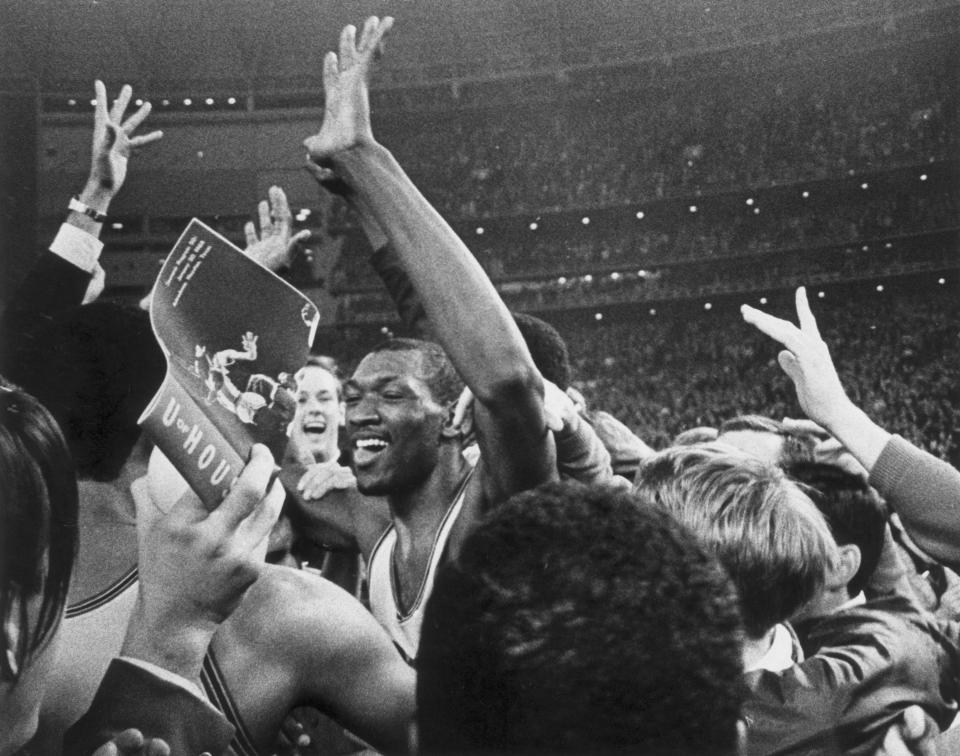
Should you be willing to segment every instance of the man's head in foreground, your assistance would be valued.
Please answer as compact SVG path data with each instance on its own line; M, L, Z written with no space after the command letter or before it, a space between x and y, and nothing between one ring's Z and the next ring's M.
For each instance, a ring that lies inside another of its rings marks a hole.
M742 631L735 593L722 569L674 519L659 509L642 507L635 496L621 490L555 482L516 496L490 514L468 538L457 561L440 569L426 612L418 659L419 742L423 753L543 752L735 753L740 696Z
M646 460L638 472L634 488L645 504L661 506L692 531L702 545L722 563L739 591L744 624L749 639L761 640L779 623L788 619L822 590L828 572L837 559L837 547L824 519L809 498L779 468L721 443L687 447L671 447Z
M797 461L812 461L817 440L812 434L790 429L782 422L758 415L741 415L728 420L721 424L717 440L735 447L748 454L775 465L784 466Z

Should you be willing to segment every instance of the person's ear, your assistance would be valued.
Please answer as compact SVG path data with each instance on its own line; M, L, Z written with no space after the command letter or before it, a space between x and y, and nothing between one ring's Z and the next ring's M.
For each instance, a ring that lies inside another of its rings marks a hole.
M473 417L472 406L460 407L462 400L458 400L448 404L445 420L441 429L441 439L467 439L473 435Z
M22 598L18 595L14 595L11 600L7 615L3 622L3 635L7 667L14 676L19 675L19 665L17 659L17 651L19 647L21 631L20 621L22 617L21 606Z
M472 442L474 433L474 423L473 412L474 398L471 391L465 387L458 398L447 406L447 416L440 437L444 439L452 439L459 438L463 447Z
M748 752L748 735L746 723L743 719L738 719L736 724L737 740L737 745L736 750L737 756L747 756Z
M845 588L854 578L859 570L862 560L862 555L859 547L853 544L839 545L839 557L828 579L828 588L835 590Z

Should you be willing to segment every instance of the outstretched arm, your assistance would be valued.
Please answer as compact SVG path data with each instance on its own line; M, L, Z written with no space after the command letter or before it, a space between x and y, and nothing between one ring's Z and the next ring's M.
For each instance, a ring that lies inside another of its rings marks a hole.
M136 150L160 139L163 132L156 131L140 136L133 135L150 113L151 107L147 102L125 121L124 114L132 96L131 87L124 86L112 106L108 109L106 88L99 79L95 84L96 101L89 176L73 207L87 208L91 216L80 210L71 209L47 253L41 254L16 290L3 317L0 332L0 349L4 361L15 361L18 350L31 348L31 335L58 313L95 298L103 287L103 271L98 262L103 245L99 240L102 224L91 215L105 214L125 181L130 157Z
M375 141L370 127L368 81L372 59L393 19L367 19L358 44L354 27L345 27L340 40L340 54L329 53L324 62L325 113L321 132L305 141L312 160L329 165L368 204L406 270L415 290L419 292L436 338L480 404L476 425L485 462L484 488L487 501L496 501L555 476L552 445L544 418L542 381L512 317L483 270L456 234L413 185L389 151Z
M918 545L933 557L951 565L960 564L960 474L955 468L882 429L848 399L841 384L827 346L821 336L807 299L805 288L797 289L796 300L799 327L743 304L741 311L745 320L787 348L777 356L781 366L794 383L800 405L809 418L824 427L860 462L870 475L870 482L900 515L906 527Z
M322 189L343 198L355 212L372 251L369 260L397 308L401 321L408 332L418 338L432 340L430 325L420 297L412 285L406 271L368 205L342 182L331 169L322 167L308 159L305 167Z

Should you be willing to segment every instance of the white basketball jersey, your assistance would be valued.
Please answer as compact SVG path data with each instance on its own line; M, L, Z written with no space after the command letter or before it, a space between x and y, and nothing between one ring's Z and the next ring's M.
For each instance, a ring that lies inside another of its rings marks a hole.
M463 482L451 505L445 514L435 537L426 571L415 599L405 614L400 610L393 567L397 533L393 524L386 530L372 550L368 567L369 599L371 611L376 619L387 632L409 663L413 663L417 655L425 606L432 591L436 571L443 556L450 533L462 509L467 483L472 475L472 471Z

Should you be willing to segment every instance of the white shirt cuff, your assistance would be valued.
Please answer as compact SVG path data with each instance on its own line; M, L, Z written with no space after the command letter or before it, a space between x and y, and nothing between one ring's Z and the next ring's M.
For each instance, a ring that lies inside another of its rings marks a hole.
M136 658L125 656L119 658L128 663L138 666L159 678L176 685L184 689L201 700L205 701L207 700L198 686L189 680L166 669L155 664Z
M56 237L50 247L50 251L79 268L92 274L96 267L98 260L103 248L103 244L100 240L83 230L69 223L63 223L60 228Z

